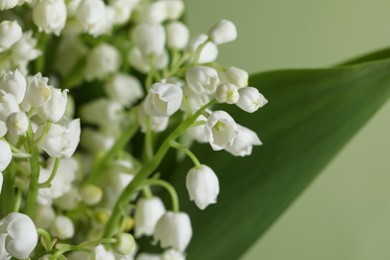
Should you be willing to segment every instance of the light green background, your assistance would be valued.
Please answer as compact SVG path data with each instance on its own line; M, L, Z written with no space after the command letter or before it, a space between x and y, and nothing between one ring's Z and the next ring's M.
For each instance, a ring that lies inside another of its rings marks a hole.
M359 133L266 234L246 254L242 260L390 260L390 103L388 103ZM221 46L219 62L228 65L233 65L244 68L251 72L282 68L327 66L357 55L380 48L390 46L390 1L385 0L213 0L187 0L188 20L192 33L207 32L208 28L221 18L227 18L235 22L240 36L236 42Z

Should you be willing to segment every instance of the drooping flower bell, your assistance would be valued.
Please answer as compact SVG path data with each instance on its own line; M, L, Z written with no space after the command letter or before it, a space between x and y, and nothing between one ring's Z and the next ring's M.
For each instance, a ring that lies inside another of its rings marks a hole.
M138 237L145 235L149 236L153 234L156 224L160 218L166 211L163 203L159 197L154 197L150 198L141 198L138 200L135 212L135 236Z
M206 137L212 148L212 149L216 151L224 149L228 145L232 144L236 135L237 127L235 122L233 118L229 114L224 111L214 111L208 118L204 128Z

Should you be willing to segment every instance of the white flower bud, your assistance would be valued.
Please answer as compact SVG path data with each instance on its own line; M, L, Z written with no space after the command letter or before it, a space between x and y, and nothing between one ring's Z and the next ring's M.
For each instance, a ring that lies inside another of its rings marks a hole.
M214 172L211 168L205 165L200 165L200 168L193 167L188 173L186 177L186 187L189 194L190 200L195 202L196 205L203 211L208 205L213 204L217 202L217 197L219 193L219 183L218 178Z
M230 83L235 85L239 88L243 88L248 86L248 80L249 76L247 71L234 67L228 67L226 71L220 72L220 76L222 84L223 83Z
M189 39L189 31L187 26L181 22L179 22L175 21L168 24L166 28L167 36L167 46L171 48L179 49L179 50L183 49L187 46Z
M110 44L102 43L93 49L88 56L86 65L85 74L86 79L90 81L94 79L102 79L108 75L117 71L122 63L121 56L118 50Z
M90 123L96 124L103 127L108 124L108 125L112 124L121 120L121 112L123 108L121 104L110 100L106 98L100 98L86 104L82 106L80 111L80 115L83 121Z
M141 50L135 47L130 51L128 59L132 66L137 70L145 74L149 72L151 68L151 61L149 57L145 55L142 54ZM161 69L165 68L168 64L169 60L168 54L166 50L164 50L161 54L156 57L155 57L153 65L155 69Z
M81 134L81 143L82 147L94 153L97 153L103 151L108 151L114 144L116 139L113 136L107 135L90 128L83 128L83 130Z
M253 146L256 145L262 145L262 143L255 132L247 128L240 125L237 125L237 133L234 141L231 145L227 145L224 149L233 155L242 157L251 155Z
M17 102L17 101L13 95L6 92L0 89L0 121L4 121L5 122L7 120L8 116L15 112L19 112L19 106Z
M29 125L29 120L27 116L24 112L14 112L8 117L6 123L9 133L13 134L11 135L16 135L18 136L23 135L27 132Z
M15 21L11 21L5 20L0 23L0 53L8 49L13 45L19 40L21 39L22 35L22 29L19 24Z
M56 216L54 209L50 206L39 206L36 211L35 213L34 220L35 225L39 228L47 229L50 227L54 220Z
M134 44L142 53L144 55L148 56L152 54L156 56L160 55L164 50L166 38L165 32L163 26L159 24L151 24L144 23L136 25L132 33L132 37Z
M237 38L237 32L236 27L234 23L228 20L222 20L220 21L210 29L209 34L209 36L214 43L218 45L220 44L227 43L233 41Z
M94 36L98 36L98 35L102 34L102 29L106 21L106 8L104 2L101 0L82 0L78 6L75 14L77 19L84 31Z
M212 148L212 149L216 151L224 149L227 145L231 145L235 139L237 128L237 126L233 118L229 114L224 111L214 111L209 117L205 125L205 133L206 137Z
M36 247L38 240L38 235L35 226L33 222L27 215L15 212L10 214L4 219L0 223L0 234L5 235L5 250L12 256L19 259L24 259L28 257Z
M160 260L184 260L186 259L183 253L177 251L173 249L170 249L166 250L162 253L161 258Z
M57 158L62 158L64 157L69 158L72 156L76 149L80 139L80 119L75 119L70 122L66 127L56 124L52 124L49 130L43 139L41 143L38 144L41 149L48 153L50 157ZM41 126L37 131L36 136L38 137L43 133L44 126Z
M100 244L101 245L96 246L94 250L96 257L95 259L98 260L114 260L116 259L114 254L111 251L107 251L104 246ZM79 257L78 259L80 259Z
M39 73L28 79L27 84L26 99L28 103L29 104L34 107L40 107L47 103L51 97L52 93L52 87L48 85L48 78L43 76Z
M150 121L150 130L157 133L157 132L161 132L165 130L167 128L169 120L169 117L163 117L151 116L149 117ZM147 116L144 110L143 106L141 106L138 110L138 117L139 123L141 127L141 132L145 133L147 130L146 118Z
M165 2L166 7L167 17L168 19L173 20L179 19L182 15L184 11L184 4L182 0L162 0L160 1Z
M28 32L23 33L21 39L14 44L11 49L12 51L12 57L11 57L14 62L14 63L19 64L27 63L35 59L41 55L41 51L39 49L35 48L37 44L37 39L33 38L32 35L32 31L28 31Z
M200 54L199 58L198 63L202 64L203 63L207 63L215 61L218 55L218 48L216 44L212 42L208 42L203 48ZM202 34L197 37L193 39L189 42L188 49L194 53L195 53L198 47L206 41L208 40L208 36L206 34Z
M52 88L51 93L52 93L51 97L47 103L46 103L42 106L38 108L37 113L40 118L44 121L48 121L55 122L59 121L63 116L65 112L67 104L67 92L70 91L66 89L61 92L61 90L53 87L50 88Z
M66 0L67 15L68 17L72 17L75 16L77 10L81 2L81 0L68 0L67 2Z
M213 94L217 88L219 84L219 79L217 71L213 68L204 66L195 66L188 69L186 75L186 79L188 86L194 93L201 94Z
M239 99L239 95L238 90L236 86L232 84L223 84L219 86L218 87L215 94L215 96L216 100L221 103L233 104L237 103Z
M1 89L13 95L15 98L18 104L19 104L23 101L26 91L26 86L27 88L25 77L21 74L19 70L16 69L14 72L10 71L5 72L1 77L0 80L0 89Z
M114 252L120 255L129 255L136 251L136 244L133 236L127 233L119 233L121 234L117 234L114 238L117 239L117 242L112 245L112 248Z
M43 31L47 34L53 33L58 36L65 25L67 17L67 11L66 6L64 0L38 0L34 6L32 14L34 23L39 27L39 31Z
M86 205L95 205L101 201L103 194L102 189L99 187L91 184L87 184L81 189L81 193L80 194L82 199Z
M105 91L108 97L124 106L130 106L132 105L144 96L144 91L141 84L137 78L131 75L123 73L117 73L113 75L113 76L104 86Z
M132 12L134 8L138 1L139 0L113 0L115 1L111 1L111 5L113 8L115 12L114 23L116 25L120 25L126 23L130 18Z
M153 197L151 198L140 198L137 202L135 213L135 236L138 237L143 236L141 235L151 236L155 230L155 226L160 218L166 211L163 203L159 197Z
M75 231L74 225L71 219L65 216L56 216L50 227L50 231L53 236L62 240L73 238Z
M239 89L239 93L240 97L236 105L246 112L252 113L256 111L263 106L269 102L267 100L256 88L252 87L247 87Z
M138 8L137 17L137 22L140 23L159 24L166 20L168 18L168 14L167 5L162 1L154 1L156 2L146 3L142 5Z
M80 203L81 197L78 188L74 186L72 186L70 190L66 193L60 197L55 199L54 202L55 206L63 210L67 210L67 211L75 209L78 205L79 201Z
M171 247L177 251L184 252L191 239L192 235L192 229L190 219L186 213L182 212L172 212L168 211L160 218L156 225L154 234L154 238L156 241L160 241L161 247L164 248Z
M0 8L1 12L3 10L11 9L15 7L18 3L18 0L0 0Z
M147 114L151 116L158 116L165 117L170 116L176 112L180 108L182 100L183 94L181 87L175 84L165 83L156 83L152 85L152 86L147 97L144 102L144 109Z

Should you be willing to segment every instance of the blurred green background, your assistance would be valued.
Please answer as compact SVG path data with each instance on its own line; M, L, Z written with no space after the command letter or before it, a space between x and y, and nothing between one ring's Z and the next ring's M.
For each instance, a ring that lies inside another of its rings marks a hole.
M241 259L245 260L386 260L390 258L390 101L359 133L275 224ZM235 22L240 36L236 42L221 46L219 60L222 64L240 67L253 73L272 69L320 67L331 65L352 57L381 48L390 47L390 1L385 0L223 0L195 0L187 1L188 23L193 34L205 32L219 19L226 18Z

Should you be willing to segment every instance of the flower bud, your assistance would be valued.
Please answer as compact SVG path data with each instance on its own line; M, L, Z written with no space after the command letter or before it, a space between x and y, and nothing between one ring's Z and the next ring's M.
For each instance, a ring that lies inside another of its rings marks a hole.
M167 36L167 46L171 48L178 49L180 50L185 48L188 43L189 39L189 31L187 26L181 22L179 22L175 21L168 24L166 28Z
M238 90L236 86L232 84L223 84L219 86L218 87L215 94L215 96L216 100L221 103L234 104L239 100L239 95Z
M214 111L209 117L205 125L205 133L206 137L212 148L212 149L216 151L224 149L226 145L231 145L235 139L237 128L236 124L234 120L229 114L224 111Z
M27 63L35 59L41 55L41 51L40 50L36 48L37 43L37 39L33 38L32 35L32 31L24 32L20 40L15 43L12 47L12 59L16 64Z
M88 184L84 186L81 191L81 197L85 204L90 205L95 205L101 201L103 194L103 193L100 187L90 184Z
M72 186L70 190L66 193L60 197L55 199L54 202L55 206L63 210L67 210L67 211L75 209L78 205L78 204L81 199L81 197L78 188L74 186Z
M140 198L137 202L135 213L135 236L138 237L145 235L149 236L154 233L156 224L160 218L166 211L163 203L159 197L154 197L150 198Z
M94 153L96 153L104 151L108 151L114 144L116 139L112 136L108 135L106 135L91 128L83 128L83 130L81 134L81 143L82 147Z
M152 86L147 97L144 102L144 108L146 113L151 116L158 116L165 117L170 116L176 112L180 108L182 100L183 94L181 87L175 84L165 83L156 83L152 85Z
M247 87L240 89L239 92L240 97L237 103L237 106L241 108L243 110L247 112L252 113L256 111L263 106L268 103L267 99L255 88L253 87Z
M5 20L0 23L0 53L7 50L19 40L21 39L22 35L22 29L19 24L15 21L11 21Z
M29 104L34 107L40 107L47 103L51 97L52 93L52 87L48 85L48 78L46 77L42 77L41 73L39 73L29 78L27 84L26 99Z
M158 260L184 260L186 259L183 253L177 251L173 249L168 249L163 252L160 259Z
M165 130L167 128L169 120L169 117L168 117L149 116L150 123L150 130L157 133L157 132L161 132ZM138 110L138 117L139 123L141 127L141 132L145 133L148 127L146 121L147 115L144 110L143 106L141 106Z
M220 21L210 29L209 34L209 36L214 43L218 45L220 44L227 43L233 41L237 38L237 32L236 27L233 22L224 19Z
M126 23L130 18L132 12L134 8L138 1L139 0L113 0L115 1L111 1L111 5L113 8L115 12L114 23L116 25L120 25Z
M217 71L213 68L204 66L195 66L188 69L186 75L186 79L188 86L194 93L201 94L213 94L219 84L219 79Z
M6 122L8 130L12 135L16 135L18 136L23 135L27 132L29 125L29 120L27 116L24 112L14 112L8 117Z
M165 3L166 6L167 18L171 20L175 20L179 19L182 15L184 11L184 4L182 0L160 0Z
M13 95L15 98L18 104L19 104L23 101L26 91L26 82L25 78L20 72L17 68L14 72L10 71L5 72L1 77L0 80L0 89L1 89Z
M119 233L121 234L118 234L113 238L117 239L117 242L112 245L112 248L115 253L122 255L128 255L133 253L136 249L136 244L133 236L127 233Z
M153 54L156 56L160 55L164 50L166 38L164 28L161 24L152 24L142 23L137 25L132 32L132 38L136 47L140 50L142 54L148 56Z
M166 20L168 18L168 14L167 5L162 1L156 1L154 2L146 3L142 5L138 8L137 17L137 22L140 23L159 24Z
M77 19L83 30L95 37L103 33L102 30L106 21L106 7L103 0L82 0L78 6L75 14Z
M230 145L225 146L225 150L235 156L240 156L242 157L251 155L253 146L256 145L262 145L262 143L258 137L256 133L249 129L240 125L237 125L237 133L233 143Z
M154 238L156 241L160 241L161 247L164 248L171 247L177 251L184 252L191 239L192 235L192 229L190 219L186 213L182 212L174 212L168 211L160 218L156 225L154 234Z
M6 92L0 89L0 121L4 121L5 122L7 120L8 116L15 112L19 112L19 107L17 101L13 95Z
M162 69L168 65L169 59L167 51L165 50L159 55L154 59L154 64L152 64L152 62L149 57L143 54L142 53L140 49L136 47L134 47L130 52L128 57L129 61L134 68L139 71L146 74L150 71L151 67L151 65L153 65L155 69L160 70L158 69Z
M207 43L203 48L200 53L198 63L202 64L203 63L207 63L215 61L218 55L218 48L216 44L212 42L207 42ZM208 40L208 36L206 34L202 34L197 37L193 39L189 42L188 49L194 53L194 55L198 47L206 41Z
M118 73L113 75L113 76L104 86L105 91L109 98L119 103L124 106L130 106L132 105L144 96L144 92L141 84L137 78L133 76L123 73Z
M35 226L33 222L27 215L15 212L10 214L4 219L0 223L0 235L5 235L5 250L12 256L19 259L24 259L28 257L36 247L38 241L38 237L37 232Z
M42 106L38 108L37 113L40 118L44 121L48 121L55 122L59 121L63 116L65 112L67 103L67 92L70 91L66 89L61 92L61 90L53 87L51 87L51 93L52 93L51 97L47 103L46 103Z
M35 213L34 220L35 225L39 228L48 229L51 225L56 217L54 209L50 206L39 206L36 211Z
M18 0L0 0L0 9L1 11L14 8L18 3Z
M190 200L195 202L196 205L203 211L208 205L216 203L216 200L219 193L219 183L218 179L216 175L212 169L205 165L201 165L199 168L193 167L188 173L186 177L186 184L187 190L189 194Z
M227 70L220 73L221 82L225 83L229 83L233 84L239 88L243 88L248 86L248 81L249 75L247 74L249 73L244 70L234 67L228 67Z
M100 98L86 104L82 106L80 113L82 120L88 123L96 124L103 127L117 122L121 119L121 112L123 108L121 104L117 103L106 98Z
M66 6L64 0L40 0L34 5L32 14L34 23L39 27L39 31L43 31L47 34L53 33L58 36L65 25L67 17L67 11Z
M54 220L50 227L50 231L53 236L59 239L63 240L72 238L74 236L75 230L74 225L71 219L65 216L57 216Z
M119 52L116 48L111 45L106 43L102 43L93 49L88 56L85 71L85 75L86 79L90 81L96 79L102 79L108 75L117 71L121 64L121 56Z

